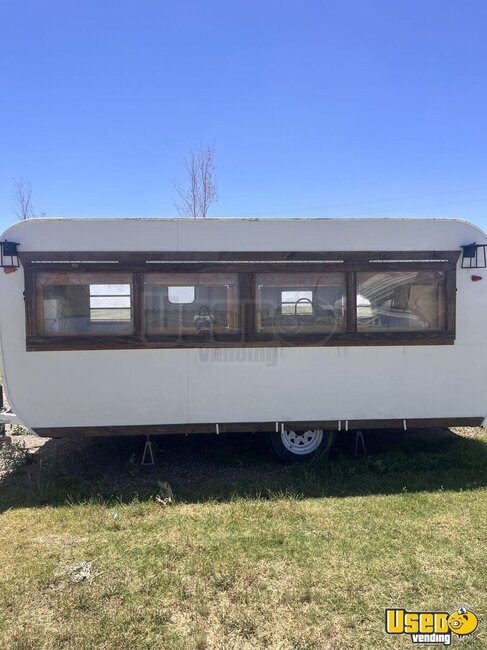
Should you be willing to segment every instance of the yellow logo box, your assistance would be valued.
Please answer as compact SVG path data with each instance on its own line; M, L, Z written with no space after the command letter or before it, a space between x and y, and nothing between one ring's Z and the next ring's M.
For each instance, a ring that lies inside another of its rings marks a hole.
M462 607L450 614L447 612L409 612L404 609L386 609L386 632L389 634L399 634L422 635L451 634L452 632L457 635L462 636L468 635L474 632L478 626L479 620L475 613Z
M389 634L428 634L437 633L441 634L451 632L448 623L449 612L408 612L404 609L386 609L386 632Z

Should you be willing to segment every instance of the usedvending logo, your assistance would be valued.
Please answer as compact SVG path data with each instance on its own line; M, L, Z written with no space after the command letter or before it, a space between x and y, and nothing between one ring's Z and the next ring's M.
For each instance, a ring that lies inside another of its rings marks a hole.
M412 643L417 644L421 643L451 645L453 636L465 637L472 634L478 628L479 620L474 612L462 607L450 614L446 612L409 612L404 609L386 609L386 632L391 635L397 635L401 634L410 635Z

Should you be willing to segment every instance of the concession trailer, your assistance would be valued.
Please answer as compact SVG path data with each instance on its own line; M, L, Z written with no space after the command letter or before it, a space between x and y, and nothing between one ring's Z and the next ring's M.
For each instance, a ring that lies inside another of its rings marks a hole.
M286 460L305 460L327 445L332 432L373 428L398 429L485 424L487 412L487 303L486 234L465 221L431 219L42 219L17 222L1 236L0 303L0 336L4 383L11 409L25 426L46 437L215 432L266 432L274 451Z

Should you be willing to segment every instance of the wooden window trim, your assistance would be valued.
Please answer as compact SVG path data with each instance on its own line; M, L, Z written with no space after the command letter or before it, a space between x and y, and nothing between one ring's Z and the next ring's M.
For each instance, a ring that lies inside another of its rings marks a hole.
M447 304L447 286L449 270L441 270L442 277L438 279L436 285L439 289L437 297L437 307L438 321L442 321L445 325L433 327L429 331L440 333L448 332L448 323L446 306ZM368 327L360 323L357 315L358 307L357 305L355 315L355 323L356 331L362 335L367 332L402 331L392 329L388 330L380 329L373 325ZM354 273L355 279L355 295L357 296L360 292L360 274L373 275L377 272L369 273L369 270L363 272L358 270ZM425 280L424 278L414 279L414 286L422 286L429 287L433 286L431 280ZM415 269L421 273L431 273L431 269L422 269ZM439 269L434 269L435 273Z
M220 335L235 334L240 331L240 327L239 323L240 319L241 303L239 297L239 273L226 273L216 272L209 274L201 273L197 273L198 281L195 281L195 273L187 273L185 270L178 273L155 272L151 271L139 274L143 277L142 286L142 294L146 285L170 287L169 286L228 286L228 304L227 313L229 326L227 332ZM184 335L175 329L154 327L144 329L145 336L152 337L170 335L178 337ZM144 316L145 314L145 304L144 306Z
M248 253L168 252L132 253L68 252L21 253L20 258L25 270L26 343L27 351L106 349L252 347L305 347L440 345L452 345L455 340L456 318L456 268L460 253L456 251L396 252L379 253L369 252L308 253L298 252ZM45 271L53 272L133 273L134 335L39 336L37 326L37 307L36 274ZM161 273L196 273L237 273L241 326L238 332L214 335L210 338L190 334L176 335L146 334L144 326L144 274ZM347 284L346 331L332 334L300 334L298 338L288 335L280 337L272 333L256 332L255 275L261 272L288 272L345 272ZM401 271L437 270L446 272L446 326L445 330L401 332L357 332L356 289L356 271Z
M277 270L271 273L267 272L261 272L257 269L254 275L255 285L254 298L256 314L255 322L258 335L273 335L274 326L264 325L262 321L263 309L262 292L259 288L266 290L274 288L280 291L297 291L311 288L312 293L317 289L329 287L337 287L343 292L342 296L347 297L347 272L342 270L330 272L328 268L322 268L321 272L299 271L299 275L289 277L289 272L281 272ZM334 331L342 333L347 332L346 316L339 325L335 321L335 326L313 326L314 332L324 338L328 338ZM312 333L312 328L308 325L302 336L303 338ZM277 311L283 310L279 301L274 305ZM281 334L285 335L288 327L284 324ZM346 312L346 305L344 311Z
M38 267L55 261L55 267L64 262L71 265L85 262L94 263L118 263L122 266L138 265L147 270L147 262L152 269L158 261L184 263L221 263L226 262L231 263L255 261L264 262L308 262L314 260L327 263L338 260L342 263L358 264L367 263L376 260L382 263L395 260L402 261L410 260L416 262L425 260L435 263L440 260L444 260L449 264L456 264L462 251L453 251L448 251L343 251L331 252L315 251L295 252L291 251L249 252L235 251L231 252L185 251L187 252L173 251L115 252L70 251L19 252L19 258L25 269L31 265Z
M133 298L132 302L133 308L134 338L140 339L144 336L145 324L144 295L144 274L140 272L134 272L133 283L132 282L133 290Z
M96 272L82 272L83 277L78 277L79 270L61 271L57 267L53 268L43 268L34 273L28 269L26 273L26 286L25 293L26 307L32 298L35 305L35 311L26 310L26 327L37 336L39 331L44 328L44 312L42 300L42 289L46 286L54 286L58 284L84 285L88 283L96 285L100 274ZM106 271L103 276L104 284L130 284L130 308L131 312L130 327L134 332L130 334L120 333L97 335L110 341L112 337L133 336L137 333L136 324L136 309L134 304L135 298L135 279L138 274L117 268L116 272ZM95 337L97 334L74 334L62 336L64 338ZM42 338L57 340L61 336L57 334L46 334ZM67 273L72 273L74 277L67 280L63 276ZM120 276L128 277L128 282L121 281ZM39 281L38 275L48 276ZM35 295L31 296L33 291Z
M347 271L346 316L346 322L347 334L357 334L357 308L356 285L356 271Z
M250 340L256 335L256 312L255 289L255 273L249 272L243 272L239 274L240 313L241 325L242 341Z

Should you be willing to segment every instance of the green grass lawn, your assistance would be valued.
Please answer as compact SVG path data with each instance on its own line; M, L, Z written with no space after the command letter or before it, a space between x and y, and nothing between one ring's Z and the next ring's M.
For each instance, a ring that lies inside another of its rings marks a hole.
M368 457L353 459L344 444L328 461L324 458L304 467L282 467L260 451L260 441L250 436L161 439L158 468L138 471L131 454L140 451L138 441L91 441L79 451L73 442L54 473L49 471L47 454L66 441L49 441L38 461L0 483L0 648L34 650L61 648L92 649L291 649L295 650L428 647L412 645L409 637L387 637L384 631L385 607L449 611L466 604L485 620L487 584L487 435L479 429L454 435L447 432L367 435ZM483 623L470 639L453 639L453 647L487 648L487 627ZM154 500L158 479L170 481L176 503L165 508ZM72 566L90 561L93 579L73 582Z

